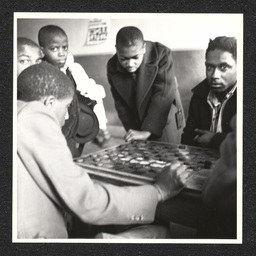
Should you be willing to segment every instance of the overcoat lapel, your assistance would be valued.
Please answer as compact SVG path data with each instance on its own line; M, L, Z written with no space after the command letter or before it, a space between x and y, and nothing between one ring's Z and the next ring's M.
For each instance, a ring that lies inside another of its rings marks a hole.
M141 65L141 66L138 73L137 82L137 89L136 100L138 109L140 109L141 105L142 104L144 99L148 93L148 92L152 86L154 80L156 76L158 69L159 68L155 65L149 64L144 64L146 65Z
M114 83L112 83L116 90L119 94L127 103L132 109L136 110L136 100L133 89L132 81L129 77L128 75L124 75L120 76L117 72L112 78L113 82Z
M138 71L137 84L137 91L136 100L137 104L139 114L140 113L140 109L144 100L152 86L156 76L158 72L158 66L156 61L158 57L158 53L157 52L152 44L146 41L146 52L143 59L143 62Z

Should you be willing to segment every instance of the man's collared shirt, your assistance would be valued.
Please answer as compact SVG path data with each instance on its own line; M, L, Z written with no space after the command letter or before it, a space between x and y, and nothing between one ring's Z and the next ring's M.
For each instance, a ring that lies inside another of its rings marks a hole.
M228 100L234 93L237 87L236 83L235 86L229 91L221 103L219 101L214 92L211 89L210 91L207 98L207 101L210 106L212 110L212 120L211 124L210 131L215 133L222 132L222 113L225 106Z

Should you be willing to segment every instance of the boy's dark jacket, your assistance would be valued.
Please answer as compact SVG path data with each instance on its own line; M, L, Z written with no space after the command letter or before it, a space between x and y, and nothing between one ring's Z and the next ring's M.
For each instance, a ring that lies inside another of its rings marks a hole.
M93 110L94 106L96 102L88 98L81 95L79 91L75 90L75 94L74 94L72 102L68 110L69 115L69 119L65 121L63 128L62 126L62 131L67 141L67 144L71 151L73 157L78 157L81 153L80 151L82 148L78 150L76 147L75 143L82 144L82 145L88 142L93 140L96 136L99 130L99 125L98 120ZM67 75L71 80L76 89L76 84L71 72L67 69Z
M206 130L210 130L212 116L212 112L211 108L207 102L207 98L210 90L207 80L205 79L192 89L193 95L190 103L188 119L187 118L186 126L182 135L182 141L181 139L182 144L186 144L190 145L199 146L192 139L197 135L194 131L196 128ZM226 136L227 133L231 131L230 122L232 118L236 113L237 106L236 101L237 97L236 96L236 89L234 93L229 99L223 109L222 120L222 133L216 133L208 146L212 148L219 149L219 146Z
M131 129L148 131L152 134L151 139L156 139L161 137L164 129L166 133L176 134L177 130L173 132L170 124L175 127L176 123L174 115L169 115L170 110L175 98L175 79L173 61L171 54L171 50L161 44L148 41L146 41L146 52L142 63L137 72L136 87L136 95L132 85L133 81L130 73L126 72L119 64L116 53L108 62L107 69L108 80L111 86L111 91L115 102L115 106L119 117L122 122L125 129L127 130Z

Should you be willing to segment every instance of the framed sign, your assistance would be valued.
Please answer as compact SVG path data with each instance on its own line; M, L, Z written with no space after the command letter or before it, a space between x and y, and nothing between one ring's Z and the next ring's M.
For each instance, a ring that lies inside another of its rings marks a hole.
M108 36L109 30L109 24L108 20L100 19L90 19L88 25L88 31L87 36L86 45L92 45L102 43L106 41Z

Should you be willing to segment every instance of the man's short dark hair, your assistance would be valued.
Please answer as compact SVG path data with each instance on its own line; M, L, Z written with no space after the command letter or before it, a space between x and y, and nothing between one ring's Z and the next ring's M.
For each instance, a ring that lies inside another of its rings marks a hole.
M207 57L208 52L211 51L218 49L219 50L230 52L233 56L234 59L237 60L237 41L235 37L231 37L222 36L218 37L217 37L213 40L210 39L207 50L206 49L206 54L205 56Z
M17 45L18 51L19 51L21 47L25 45L35 48L40 48L39 45L32 40L28 38L22 37L18 37L17 40Z
M38 41L40 46L44 47L49 40L50 39L56 36L63 36L67 37L67 35L64 30L60 27L55 25L46 25L39 30L38 35Z
M58 69L52 65L45 62L31 66L22 71L18 78L17 86L18 92L18 99L29 102L32 101L39 101L45 97L50 96L54 96L58 99L64 99L69 97L73 97L74 91L74 87L70 79L62 72Z
M140 42L144 43L144 40L142 32L137 27L131 26L126 26L128 27L124 27L119 30L116 37L116 47L128 47L136 45L139 41Z

